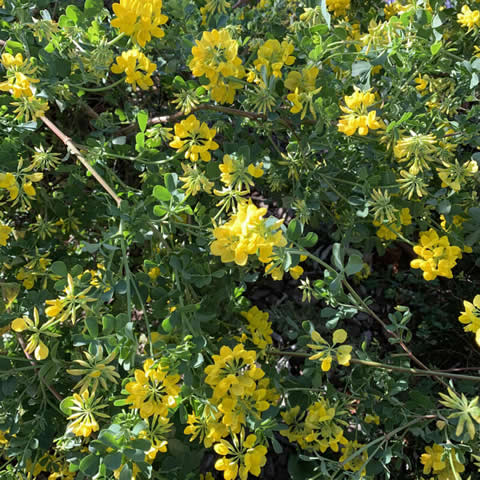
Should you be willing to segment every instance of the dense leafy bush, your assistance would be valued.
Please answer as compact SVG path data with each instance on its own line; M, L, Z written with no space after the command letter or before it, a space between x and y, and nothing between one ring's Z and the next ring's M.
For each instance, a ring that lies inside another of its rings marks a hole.
M479 474L480 299L477 255L480 250L479 147L480 13L474 2L398 0L386 3L351 0L180 0L58 1L0 0L0 157L1 332L0 413L1 479L248 479L476 479Z

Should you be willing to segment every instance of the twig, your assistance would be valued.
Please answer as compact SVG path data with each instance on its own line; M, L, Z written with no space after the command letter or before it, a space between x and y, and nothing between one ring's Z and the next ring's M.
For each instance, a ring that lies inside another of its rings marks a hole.
M408 367L404 367L377 362L351 358L350 361L351 364L357 364L375 368L379 368L387 370L402 372L420 376L434 376L452 378L459 380L464 380L469 381L480 382L480 376L474 376L451 373L447 371L433 370L428 369L422 370ZM302 358L308 358L313 355L311 354L300 352L293 352L273 350L267 352L277 356L288 356Z
M236 116L240 116L254 120L260 120L265 121L266 117L264 114L240 110L234 108L221 106L217 105L201 104L191 110L190 114L197 111L206 110L215 111ZM149 126L168 123L175 121L187 115L180 111L172 114L153 117L148 120L148 124ZM125 127L124 127L117 132L118 135L127 135L133 133L137 127L136 123L133 123Z
M40 380L46 387L55 397L60 403L64 399L51 385L49 385L46 381L40 374L37 364L31 356L26 350L26 346L22 336L18 333L16 333L17 339L23 351L25 356L30 362L33 367L36 374Z
M44 116L40 117L40 118L49 129L60 139L79 160L82 164L92 175L115 201L118 207L120 206L121 200L113 190L107 183L96 171L88 162L82 155L73 142L70 137L66 135L50 120Z

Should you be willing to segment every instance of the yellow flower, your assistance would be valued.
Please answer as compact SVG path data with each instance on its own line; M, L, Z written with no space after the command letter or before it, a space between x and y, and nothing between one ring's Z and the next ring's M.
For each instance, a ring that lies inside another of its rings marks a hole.
M305 444L304 448L316 450L318 449L323 453L329 448L335 452L339 452L339 444L347 445L347 441L343 434L343 430L339 424L347 424L335 417L345 412L337 412L336 405L332 406L327 398L322 398L309 407L305 421L305 432L304 436Z
M409 168L409 173L416 175L425 169L429 169L429 162L435 161L438 148L436 144L436 139L433 135L417 134L412 132L410 136L400 138L396 143L393 150L395 158L400 162L408 162L407 165Z
M407 226L411 224L412 223L412 219L409 208L402 208L400 212L400 221L402 225Z
M12 54L8 53L3 53L1 56L1 62L3 66L7 69L22 67L25 63L26 62L23 58L22 53L17 53L14 57Z
M164 32L160 25L164 25L169 18L161 13L162 5L162 0L120 0L120 2L112 4L112 8L116 16L111 22L111 25L132 38L138 44L143 47L150 41L152 37L161 38L164 36Z
M154 461L158 452L165 453L167 450L167 443L168 445L167 434L172 430L172 424L168 422L168 419L163 417L154 416L153 418L146 421L147 425L146 429L140 432L139 437L150 441L151 446L146 455L146 460L150 463Z
M254 62L255 68L260 72L263 65L266 69L266 72L268 76L273 74L276 77L281 77L281 68L285 65L291 65L295 62L295 57L291 55L294 50L294 45L285 40L281 43L275 39L269 39L260 47L257 53L257 58Z
M72 399L73 404L70 408L73 413L66 418L71 421L67 426L67 430L72 432L75 436L89 437L91 433L99 430L99 425L95 417L95 415L102 417L107 417L107 415L98 412L99 410L105 408L107 405L99 405L100 399L95 399L95 397L90 395L88 390L85 390L81 395L77 394L73 394Z
M242 88L242 84L228 79L225 77L234 77L241 80L245 75L245 71L242 65L241 59L237 56L238 48L238 43L231 36L227 29L217 30L215 29L209 32L203 32L201 40L197 40L195 45L192 49L193 59L189 62L189 67L194 75L198 77L205 75L210 82L206 87L211 93L213 100L222 103L233 103L236 90Z
M13 229L10 227L1 223L0 224L0 245L2 246L6 246L7 242L7 240Z
M424 465L423 470L423 474L436 474L438 480L448 480L456 478L459 478L458 473L464 472L465 468L456 458L455 449L446 450L443 446L434 443L432 447L428 446L425 449L425 453L421 455L420 462Z
M182 168L184 171L184 176L179 178L185 184L181 187L186 190L187 195L196 196L201 190L207 193L211 193L214 183L208 179L208 178L198 165L199 164L187 164L181 163Z
M209 150L216 150L220 146L213 140L216 134L216 129L209 129L207 124L198 120L192 113L190 116L180 122L175 124L174 129L175 133L174 140L169 143L169 146L178 150L178 152L185 152L184 157L195 162L200 159L206 162L210 161L211 157Z
M457 14L458 22L461 26L468 28L468 32L473 29L475 29L480 26L480 11L476 10L472 11L468 5L463 5L461 9L461 13Z
M146 359L143 365L143 370L135 370L135 381L128 382L124 389L130 394L126 399L126 403L131 403L130 409L139 409L140 416L145 419L151 416L155 415L163 417L167 417L169 408L175 407L181 387L178 383L181 377L177 374L173 375L168 375L168 369L161 366L153 367L154 359Z
M210 448L214 443L218 442L221 438L225 437L230 433L226 425L219 421L222 414L219 410L214 410L207 406L205 406L201 415L189 414L187 420L187 426L184 430L184 435L191 435L190 442L194 441L198 436L200 441L203 441L205 448Z
M259 178L263 175L263 163L261 163L257 166L253 164L249 164L246 168L243 156L233 154L231 155L224 155L222 164L219 164L219 170L222 172L220 176L221 181L228 187L231 187L239 191L245 190L250 191L250 186L255 185L252 177Z
M258 477L261 472L261 468L265 465L267 449L265 446L257 444L257 438L254 434L250 434L245 439L245 431L242 429L239 436L232 434L233 442L231 443L223 439L218 443L214 445L214 451L222 457L215 462L215 470L224 471L224 480L234 480L238 477L242 480L247 480L249 473Z
M465 324L464 331L469 331L475 334L476 343L480 346L480 295L476 295L473 300L473 303L467 301L463 301L465 310L466 311L462 312L458 319L461 323Z
M321 87L316 90L316 81L319 71L317 67L310 67L308 68L304 68L301 72L295 71L289 72L285 81L285 87L293 93L287 94L287 98L293 105L290 110L291 113L301 113L301 118L302 120L305 116L308 109L315 119L316 115L313 104L313 96L320 91Z
M137 85L144 90L148 89L153 83L151 76L156 69L156 64L152 63L143 53L136 49L132 49L122 53L122 55L116 58L116 63L111 66L111 71L116 74L125 73L126 75L126 82L132 85L132 87L135 91Z
M344 470L348 470L356 472L362 470L361 475L363 478L366 474L365 468L361 469L368 462L368 452L366 449L362 451L362 453L357 455L349 461L343 464ZM358 443L356 440L352 441L348 440L341 448L342 454L340 458L339 457L339 462L343 462L356 453L359 449L363 447L363 444Z
M336 355L337 361L340 365L349 366L351 357L352 346L346 345L341 345L337 347L335 345L344 343L347 338L347 332L341 328L334 331L332 338L333 342L332 346L329 345L327 341L323 339L319 333L314 330L311 335L312 339L317 343L314 345L309 343L307 346L319 352L309 357L309 360L322 360L321 367L323 371L330 371L333 355Z
M39 80L28 77L24 74L16 71L13 76L9 77L8 81L0 83L0 91L8 91L12 94L13 98L32 97L33 93L31 83L39 83Z
M281 247L286 245L286 240L279 228L281 221L267 226L263 217L267 213L267 208L258 208L251 201L247 202L243 202L239 204L237 213L231 216L230 220L223 225L214 229L213 234L215 238L210 247L212 255L220 256L223 263L235 261L236 264L241 266L246 265L249 255L257 255L261 263L269 263L275 246Z
M259 349L265 349L268 345L272 344L272 339L271 335L273 331L271 327L271 322L268 321L269 317L268 312L264 312L260 310L255 305L247 312L242 310L241 315L249 322L248 329L251 335L252 341Z
M360 91L356 86L352 95L344 97L345 106L340 105L340 109L346 114L341 116L337 124L338 130L348 136L353 135L358 129L358 134L363 136L368 134L369 130L375 130L384 128L384 124L382 120L376 118L376 110L368 111L368 107L374 104L375 100L375 95L369 91L364 92Z
M437 168L438 175L442 181L442 187L449 187L456 192L459 192L463 184L466 182L467 178L472 176L478 172L478 163L474 160L466 161L462 166L456 158L454 163L442 162L445 168Z
M420 237L419 244L414 247L414 251L420 258L412 260L410 266L415 269L419 268L423 270L423 278L428 281L433 280L438 276L443 276L447 278L454 278L451 270L456 264L457 260L462 258L461 248L452 245L451 247L447 236L439 237L435 230L431 229L420 233Z
M416 87L415 87L417 91L421 93L422 92L428 87L429 79L430 78L426 75L422 76L423 75L420 75L414 79L415 83L417 83Z
M221 399L228 395L241 398L254 392L256 388L256 380L261 379L264 375L264 371L256 365L256 352L253 350L249 351L245 350L243 344L237 344L233 350L226 346L222 346L219 355L213 355L214 364L206 367L205 372L207 375L205 382L213 388L213 399Z
M8 172L9 173L0 173L0 188L4 188L9 192L10 196L10 200L14 200L17 198L19 190L15 177L12 173Z
M373 423L377 425L377 426L380 425L380 418L378 415L372 414L366 414L364 419L365 423L369 424Z
M350 8L350 0L327 0L326 4L329 11L333 11L333 13L335 17L343 15L346 15L347 12Z

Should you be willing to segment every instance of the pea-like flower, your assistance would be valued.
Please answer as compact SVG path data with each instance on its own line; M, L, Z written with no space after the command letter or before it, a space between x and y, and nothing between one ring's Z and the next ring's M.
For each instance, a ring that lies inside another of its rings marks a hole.
M461 248L456 246L451 246L447 236L439 237L435 230L429 229L428 231L420 233L419 245L414 246L414 252L420 257L411 261L410 266L415 269L421 269L425 280L429 281L441 276L448 278L453 278L453 274L451 270L455 267L457 260L462 258Z
M473 302L465 301L463 302L464 304L465 311L461 313L458 319L461 323L465 324L464 331L468 332L469 331L474 333L476 342L480 347L480 295L476 295L473 300Z
M89 391L85 390L81 395L76 394L64 400L65 404L72 403L68 407L72 413L66 418L71 421L67 426L67 431L71 431L75 436L89 437L91 433L99 430L99 425L94 415L108 419L108 415L98 412L108 405L100 405L101 398L96 399L94 395L90 395Z
M111 71L116 74L126 73L126 82L132 85L132 87L135 91L137 84L142 90L146 90L154 84L151 76L156 69L156 64L152 63L143 53L136 49L132 49L122 53L122 55L116 58L116 63L111 66Z
M350 365L352 346L346 345L338 345L345 342L347 338L347 332L342 329L338 329L333 334L332 340L334 345L330 345L318 332L314 330L311 335L312 339L316 344L309 344L306 346L319 352L309 357L309 360L322 360L321 367L325 372L330 370L333 356L336 356L337 362L341 365L347 366Z
M177 149L180 152L185 152L184 157L195 162L200 159L208 163L211 159L211 154L209 150L216 150L220 146L213 140L216 134L216 129L210 129L205 122L200 122L193 114L175 125L174 128L175 133L174 140L169 143L170 147Z

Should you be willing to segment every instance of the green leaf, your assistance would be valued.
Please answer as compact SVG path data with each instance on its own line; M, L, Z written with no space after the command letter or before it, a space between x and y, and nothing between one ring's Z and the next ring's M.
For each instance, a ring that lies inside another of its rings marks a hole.
M98 323L96 318L90 316L85 319L86 326L89 333L92 338L97 338L98 336Z
M153 195L156 199L164 202L168 202L171 198L171 194L168 189L163 186L159 185L158 185L154 187L153 191Z
M342 271L344 267L343 266L343 250L341 244L337 243L334 243L332 249L332 261L334 266L340 271Z
M121 452L117 452L106 455L103 461L107 468L113 471L114 470L118 469L121 465L123 456Z
M350 256L347 263L347 264L345 268L345 271L348 276L353 275L361 271L363 267L363 259L360 254L355 253L351 255Z
M166 187L170 193L171 193L177 189L178 181L178 175L175 173L166 173L164 177L164 182Z
M84 8L84 12L87 17L93 17L102 12L103 10L104 5L103 4L103 0L85 0Z
M120 474L119 479L120 480L131 480L132 478L132 472L129 466L125 464Z
M74 401L73 397L65 397L61 402L59 406L60 409L65 415L70 416L72 413L71 407L75 404Z
M315 246L318 241L318 236L317 234L313 232L309 232L307 235L299 240L299 244L303 247L306 248L310 248L314 246Z
M94 476L98 472L98 468L100 463L100 459L99 456L93 455L88 455L81 460L79 467L81 472L88 476Z
M83 14L79 8L74 5L70 5L66 7L65 13L68 19L69 19L75 24L77 24L79 20L83 17Z
M287 236L290 241L295 242L301 236L303 229L303 225L299 222L297 220L293 219L289 224L287 230Z
M149 440L145 439L136 439L132 441L131 441L129 445L133 448L138 449L143 451L147 451L149 450L151 446L151 442Z
M365 61L357 61L352 64L352 76L354 77L363 75L371 71L372 66L369 62Z
M67 278L68 270L64 262L60 261L54 261L50 267L50 271L54 274L59 276L63 278Z
M430 46L430 50L433 57L434 56L438 53L442 46L442 42L440 41L438 41L436 42Z
M137 121L139 125L141 132L145 132L147 126L148 120L148 113L142 110L137 115Z

